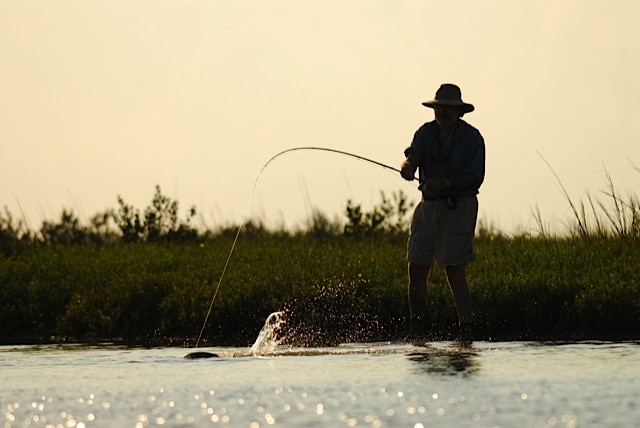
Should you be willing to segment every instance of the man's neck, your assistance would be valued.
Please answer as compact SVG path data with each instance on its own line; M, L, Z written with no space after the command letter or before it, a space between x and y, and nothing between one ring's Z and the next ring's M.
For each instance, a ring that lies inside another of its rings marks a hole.
M441 132L449 132L453 131L456 127L459 121L459 119L455 119L457 120L451 122L447 124L443 124L437 121L436 121Z
M449 144L452 140L453 135L457 122L456 122L450 126L445 127L441 126L439 126L440 134L440 138L441 144L445 145Z

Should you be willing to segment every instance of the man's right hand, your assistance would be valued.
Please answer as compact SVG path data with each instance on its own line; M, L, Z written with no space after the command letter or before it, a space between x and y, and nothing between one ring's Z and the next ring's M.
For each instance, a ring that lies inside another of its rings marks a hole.
M415 175L416 167L412 165L412 164L409 159L406 159L402 164L400 173L403 178L409 181L411 181L415 179Z

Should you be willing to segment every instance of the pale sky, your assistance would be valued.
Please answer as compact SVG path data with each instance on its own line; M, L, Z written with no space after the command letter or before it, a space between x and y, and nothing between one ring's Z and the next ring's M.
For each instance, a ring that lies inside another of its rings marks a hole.
M83 221L108 208L117 208L118 194L141 211L149 205L156 185L180 203L182 219L190 206L195 204L207 228L239 222L245 212L270 224L294 227L308 218L312 207L341 220L348 198L368 209L379 203L379 191L388 194L402 190L414 200L420 198L415 186L383 168L335 154L310 151L293 152L274 159L255 182L262 167L277 152L300 146L319 146L348 151L398 168L415 130L434 115L420 103L432 98L440 83L451 82L461 86L463 99L477 108L464 118L482 132L487 146L487 175L480 194L480 218L506 232L537 229L532 212L537 206L549 227L562 230L573 215L552 173L540 155L551 164L574 201L586 200L587 192L604 200L608 171L619 194L640 193L640 174L632 165L640 166L640 2L633 0L504 0L414 1L187 0L0 0L0 203L37 230L43 219L58 220L63 208L70 209Z

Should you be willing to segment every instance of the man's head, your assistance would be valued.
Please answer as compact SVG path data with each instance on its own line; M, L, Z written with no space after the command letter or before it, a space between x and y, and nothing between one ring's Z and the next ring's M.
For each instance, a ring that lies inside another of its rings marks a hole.
M474 105L462 101L460 88L456 85L452 84L442 84L437 91L434 100L423 102L423 105L434 109L436 120L440 126L447 127L453 125L457 119L467 113L474 111Z

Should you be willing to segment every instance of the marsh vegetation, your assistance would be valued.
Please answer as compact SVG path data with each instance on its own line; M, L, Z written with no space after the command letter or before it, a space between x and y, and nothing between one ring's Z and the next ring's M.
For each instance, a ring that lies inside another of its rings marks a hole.
M249 345L271 312L284 311L287 318L285 340L294 345L325 345L340 342L394 340L404 337L407 313L405 246L413 204L401 191L389 198L381 193L379 204L369 211L348 200L344 221L332 221L316 210L304 228L295 231L269 230L258 221L211 230L200 230L193 225L195 206L183 220L178 217L178 202L164 196L158 186L150 205L141 212L118 197L119 208L95 215L86 226L70 210L64 210L58 222L45 221L37 232L29 229L6 209L0 216L0 339L1 343L82 342L120 341L133 344L166 345L192 344L200 331L217 285L221 286L204 329L204 343L218 345ZM640 325L640 210L637 197L621 198L611 187L603 201L590 197L585 205L568 201L575 215L575 224L567 225L567 233L557 236L547 232L540 217L538 234L507 235L481 222L477 230L478 260L469 266L479 338L497 340L639 339ZM442 270L434 269L427 316L434 339L446 339L457 317Z

